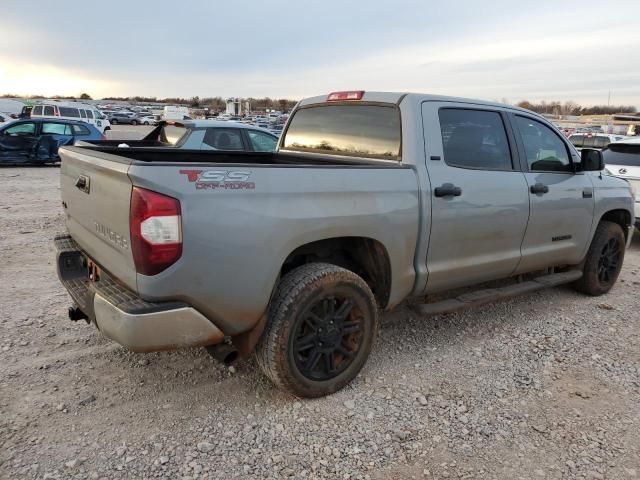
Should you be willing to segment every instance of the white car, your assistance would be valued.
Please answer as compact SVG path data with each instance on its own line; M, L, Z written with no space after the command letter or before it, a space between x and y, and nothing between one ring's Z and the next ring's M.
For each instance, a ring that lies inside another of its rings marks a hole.
M635 225L640 230L640 138L631 138L609 144L609 145L602 153L605 164L605 171L609 174L627 180L631 185L634 191L635 199Z
M143 125L157 125L157 121L155 116L149 115L148 116L144 116L139 118L139 123Z

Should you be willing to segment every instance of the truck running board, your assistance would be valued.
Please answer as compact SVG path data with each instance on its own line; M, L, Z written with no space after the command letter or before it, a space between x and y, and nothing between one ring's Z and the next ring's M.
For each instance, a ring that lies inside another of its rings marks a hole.
M441 314L478 306L498 300L516 296L531 292L572 282L577 280L582 277L583 273L581 270L570 270L565 272L543 275L531 280L513 284L504 287L484 289L464 294L458 297L431 303L414 304L415 310L424 315L434 315Z

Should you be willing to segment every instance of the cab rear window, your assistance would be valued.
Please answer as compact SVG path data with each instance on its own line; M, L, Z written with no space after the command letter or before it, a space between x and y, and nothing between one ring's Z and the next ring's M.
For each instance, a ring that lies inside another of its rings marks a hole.
M401 131L399 110L394 106L368 105L332 105L304 108L297 111L290 123L283 142L283 148L289 150L394 160L400 160L401 152Z

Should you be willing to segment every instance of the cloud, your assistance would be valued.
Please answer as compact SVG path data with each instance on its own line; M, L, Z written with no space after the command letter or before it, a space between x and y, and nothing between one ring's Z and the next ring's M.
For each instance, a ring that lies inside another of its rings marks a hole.
M17 2L4 7L0 31L7 32L0 47L0 91L28 85L30 93L76 93L86 90L95 96L112 95L198 96L263 96L296 98L350 87L371 90L416 91L495 99L572 100L584 103L603 103L611 89L613 102L640 105L640 63L633 60L640 49L640 35L635 24L640 15L640 1L618 0L615 10L590 0L557 2L549 0L516 4L505 0L486 2L461 0L440 4L415 0L397 0L393 3L376 0L361 3L327 0L320 2L297 2L288 0L219 2L196 0L182 4L161 0L139 2L111 1L108 6L77 0L68 0L62 8L47 1L37 16L27 15ZM39 87L38 67L47 71Z

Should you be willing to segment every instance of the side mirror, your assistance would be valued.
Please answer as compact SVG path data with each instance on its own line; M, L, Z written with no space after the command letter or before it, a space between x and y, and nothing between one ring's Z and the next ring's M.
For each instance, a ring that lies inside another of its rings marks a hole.
M604 162L602 154L600 150L590 149L581 149L581 162L579 170L582 171L602 171L604 168Z

